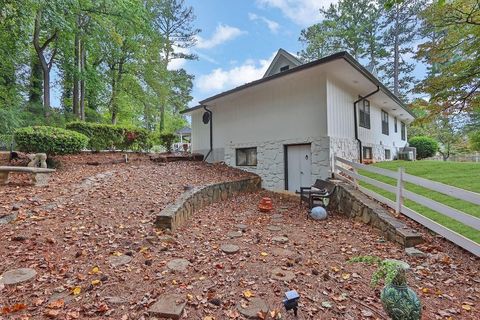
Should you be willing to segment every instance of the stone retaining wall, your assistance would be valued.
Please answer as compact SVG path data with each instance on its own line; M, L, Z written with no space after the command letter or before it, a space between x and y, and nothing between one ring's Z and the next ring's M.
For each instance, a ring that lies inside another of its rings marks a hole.
M331 206L337 211L360 222L371 225L379 230L382 236L386 239L400 244L405 247L411 247L423 242L422 236L417 231L410 228L404 223L394 217L378 202L370 198L366 195L349 184L344 182L336 182L337 187L334 195L331 200Z
M155 224L157 228L174 230L181 225L192 216L194 212L203 208L213 203L230 198L237 193L257 191L261 188L261 177L255 176L242 180L225 182L213 184L201 187L196 187L184 193L176 202L169 205L159 213L156 218Z

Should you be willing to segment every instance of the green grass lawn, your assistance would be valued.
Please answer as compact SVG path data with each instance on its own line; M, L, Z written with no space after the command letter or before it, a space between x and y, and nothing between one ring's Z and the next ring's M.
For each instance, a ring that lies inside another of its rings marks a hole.
M442 161L417 161L413 162L405 161L392 161L373 164L378 167L395 171L400 167L404 167L406 173L475 192L480 193L480 163L440 162ZM480 244L480 231L479 231L418 204L412 201L405 199L405 205L423 215L469 238ZM405 184L406 189L462 211L466 213L480 218L480 206L439 193L410 183ZM360 170L359 174L396 186L396 180L391 178ZM361 185L395 201L395 194L381 189L361 181Z

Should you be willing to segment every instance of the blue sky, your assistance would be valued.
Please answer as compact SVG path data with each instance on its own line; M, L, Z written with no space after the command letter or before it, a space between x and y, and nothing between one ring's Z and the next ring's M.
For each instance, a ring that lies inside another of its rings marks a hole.
M197 46L189 50L199 56L199 61L174 61L170 68L182 67L195 76L192 106L202 99L261 77L278 49L282 48L294 54L301 50L301 44L298 40L301 29L318 21L320 17L318 11L320 6L327 5L333 1L310 0L305 1L295 0L186 0L187 4L193 6L197 18L196 26L202 29Z

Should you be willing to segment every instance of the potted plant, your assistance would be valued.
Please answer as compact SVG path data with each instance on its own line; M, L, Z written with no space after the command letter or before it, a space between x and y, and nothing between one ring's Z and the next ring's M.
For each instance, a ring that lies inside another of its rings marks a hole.
M381 258L373 256L360 256L349 259L349 262L359 262L377 266L376 271L372 274L371 285L375 286L383 279L385 285L381 292L380 298L385 312L394 320L417 320L421 319L421 304L416 294L412 289L407 286L406 273L410 267L407 263L399 260L390 259L382 260Z

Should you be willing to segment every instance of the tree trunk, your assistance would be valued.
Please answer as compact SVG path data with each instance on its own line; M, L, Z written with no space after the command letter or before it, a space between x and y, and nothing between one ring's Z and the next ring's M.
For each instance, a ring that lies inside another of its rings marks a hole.
M50 37L46 39L43 45L40 45L40 33L42 12L40 8L36 14L35 20L33 40L33 44L39 60L42 69L43 75L43 104L45 117L48 117L50 112L50 71L56 54L56 50L54 49L51 55L50 61L48 63L45 57L44 52L48 45L57 38L57 30Z
M73 102L72 100L73 113L75 117L79 117L80 112L79 111L79 76L81 71L80 68L80 38L77 30L75 34L74 45L74 65L75 65L73 85ZM78 27L78 19L80 18L77 18L77 29Z
M160 132L163 132L165 125L165 107L163 103L160 107L160 122L159 126Z
M79 109L80 119L85 122L85 74L84 74L86 63L86 55L85 46L83 41L81 41L80 68L82 70L82 74L80 82L80 105L79 103L80 111Z
M42 104L42 94L43 86L42 71L42 67L38 59L37 55L33 55L32 58L31 71L30 75L29 92L28 97L29 95L29 104L32 105L38 105L38 106Z

